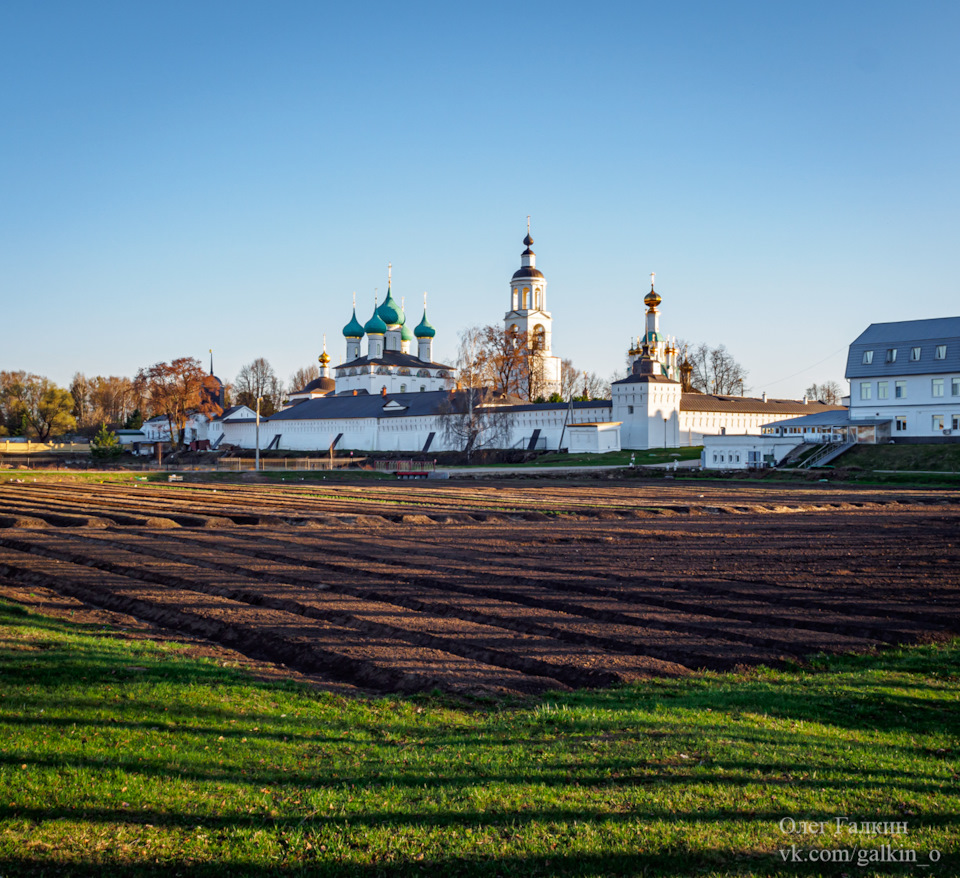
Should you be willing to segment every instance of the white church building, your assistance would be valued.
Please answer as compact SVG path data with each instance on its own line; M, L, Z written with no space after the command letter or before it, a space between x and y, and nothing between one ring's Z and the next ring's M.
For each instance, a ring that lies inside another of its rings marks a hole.
M660 331L660 298L653 285L644 298L644 326L630 350L631 374L612 385L612 399L577 402L515 404L478 391L459 390L454 367L433 361L432 347L436 332L427 319L425 300L422 320L411 331L402 302L395 301L389 268L387 296L362 326L355 311L343 331L347 354L332 379L326 348L320 356L321 378L290 395L290 406L259 421L260 447L280 450L428 452L466 450L467 445L538 450L572 449L597 451L702 445L704 435L759 434L763 425L828 407L820 403L683 392L677 342ZM537 266L528 224L520 266L509 281L509 307L504 316L504 331L523 339L536 356L543 377L544 397L560 389L560 358L552 352L552 315L547 309L546 278ZM256 421L243 412L224 416L215 428L223 443L249 449L255 447Z

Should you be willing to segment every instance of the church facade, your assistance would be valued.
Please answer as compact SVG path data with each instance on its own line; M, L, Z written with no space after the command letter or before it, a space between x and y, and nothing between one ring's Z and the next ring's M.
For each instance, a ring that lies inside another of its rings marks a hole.
M331 377L327 349L320 355L321 377L289 396L291 405L259 422L260 448L303 451L379 451L402 452L461 451L469 447L525 448L530 450L587 449L604 450L662 448L701 445L706 435L759 434L763 425L823 408L821 403L689 393L683 392L676 339L661 333L659 307L662 301L653 284L644 298L644 324L629 351L630 375L612 384L612 399L579 402L511 404L478 391L458 388L455 368L433 361L434 328L427 319L425 300L422 320L411 331L402 301L398 303L392 294L392 269L388 268L387 296L363 325L355 312L343 330L347 356ZM527 346L542 381L539 395L547 397L561 388L560 359L552 352L552 315L547 308L545 275L537 268L528 224L520 266L510 280L510 306L504 317L504 331ZM219 427L225 444L254 448L256 424L249 416L226 416Z

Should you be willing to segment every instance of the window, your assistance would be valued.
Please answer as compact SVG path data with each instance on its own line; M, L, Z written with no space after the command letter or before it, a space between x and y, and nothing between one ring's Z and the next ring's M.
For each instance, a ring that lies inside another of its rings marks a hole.
M960 415L954 414L951 419L951 428L954 432L960 430Z
M921 347L917 346L911 348L910 360L915 362L921 360Z
M956 377L951 379L951 395L956 397L960 396L960 378Z
M932 397L944 397L944 378L934 378L931 383Z
M877 386L877 398L885 400L888 399L888 381L878 381Z
M895 363L897 358L897 348L887 349L886 356L886 363Z
M634 406L632 405L628 405L627 410L628 408L628 414L633 414L634 412Z
M947 345L937 345L935 349L935 360L944 360L946 357Z
M900 380L895 381L895 398L900 399L907 397L907 390L906 381Z
M871 382L860 382L860 400L867 400L871 399Z
M400 392L402 393L406 393L406 384L401 384L400 387Z
M895 421L895 427L897 432L903 432L907 430L907 420L906 416L896 416Z
M942 431L944 427L944 415L940 414L935 414L931 416L931 426L932 430L937 431Z
M862 359L862 364L868 365L872 364L873 354L873 350L864 351Z

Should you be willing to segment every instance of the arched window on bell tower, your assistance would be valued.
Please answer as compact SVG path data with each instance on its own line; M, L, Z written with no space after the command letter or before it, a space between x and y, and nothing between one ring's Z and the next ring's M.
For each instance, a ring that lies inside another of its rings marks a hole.
M540 351L545 349L545 329L543 325L537 324L534 328L532 336L532 349L535 350Z

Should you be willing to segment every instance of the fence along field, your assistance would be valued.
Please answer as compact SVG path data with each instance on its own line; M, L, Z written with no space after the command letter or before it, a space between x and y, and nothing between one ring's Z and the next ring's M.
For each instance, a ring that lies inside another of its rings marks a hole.
M821 652L864 651L889 644L937 640L960 632L958 525L960 494L674 486L637 487L553 484L297 486L27 483L0 485L0 592L14 599L28 589L45 589L134 616L172 632L199 636L329 682L376 692L434 690L468 694L528 694L755 664L775 664Z

